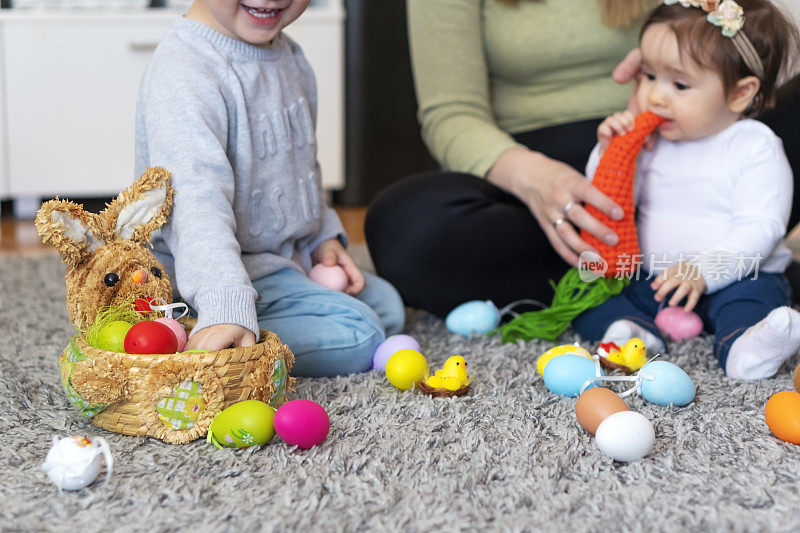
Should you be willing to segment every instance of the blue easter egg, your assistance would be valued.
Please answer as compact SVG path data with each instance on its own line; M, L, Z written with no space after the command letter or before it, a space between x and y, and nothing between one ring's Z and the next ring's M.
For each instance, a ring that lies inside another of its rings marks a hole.
M452 332L460 335L467 336L474 332L484 334L498 327L500 320L500 313L496 306L490 301L473 300L460 304L447 315L445 322L447 328Z
M640 387L642 396L650 402L667 406L671 404L682 406L689 404L695 397L696 389L694 384L686 372L675 364L665 361L656 360L646 364L638 373L641 378Z
M597 376L595 362L585 357L572 354L563 354L552 359L545 367L543 374L544 383L551 392L564 396L573 397L579 396L580 390L587 381ZM594 388L594 384L586 388ZM600 375L604 375L601 369Z

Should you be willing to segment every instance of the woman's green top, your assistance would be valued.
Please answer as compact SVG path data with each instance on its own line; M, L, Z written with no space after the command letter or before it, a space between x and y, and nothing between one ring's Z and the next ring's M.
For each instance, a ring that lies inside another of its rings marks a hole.
M520 0L514 5L492 0L407 0L411 54L423 139L435 158L447 169L484 176L503 152L516 144L511 134L577 121L604 117L625 108L630 88L616 84L611 77L613 69L637 43L639 21L629 28L615 29L602 24L600 0Z

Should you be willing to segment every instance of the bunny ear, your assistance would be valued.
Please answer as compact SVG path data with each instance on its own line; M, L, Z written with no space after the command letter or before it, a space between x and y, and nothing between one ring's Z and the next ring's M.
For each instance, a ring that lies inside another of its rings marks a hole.
M142 244L149 241L150 234L165 223L172 207L174 191L170 184L170 173L164 169L159 167L148 168L146 172L116 198L108 206L100 215L105 221L110 234L108 237L129 240Z
M82 206L70 201L56 199L43 203L37 213L35 224L38 233L45 244L50 244L58 250L66 264L71 268L75 268L88 257L103 243L96 216L83 210Z

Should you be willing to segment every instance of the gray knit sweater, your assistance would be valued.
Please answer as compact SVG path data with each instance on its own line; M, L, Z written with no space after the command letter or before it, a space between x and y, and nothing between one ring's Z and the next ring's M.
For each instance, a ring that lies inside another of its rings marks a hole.
M250 281L288 267L305 273L312 266L311 253L322 241L338 237L346 247L346 237L335 211L325 205L316 155L315 129L317 98L314 75L299 46L283 33L269 47L257 47L225 36L196 21L180 17L160 43L141 82L136 115L136 176L150 166L162 166L171 172L176 195L169 222L152 240L156 256L164 265L179 295L199 313L196 329L220 323L238 324L258 334L255 302L257 295Z

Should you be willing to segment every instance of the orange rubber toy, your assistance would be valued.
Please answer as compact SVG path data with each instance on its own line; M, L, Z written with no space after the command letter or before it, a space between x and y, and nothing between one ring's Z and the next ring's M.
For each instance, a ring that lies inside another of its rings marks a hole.
M666 119L650 112L644 112L636 117L634 128L629 132L613 139L601 158L592 181L593 185L619 205L624 210L624 217L620 220L613 220L591 204L585 205L586 211L619 235L619 245L609 246L585 230L581 230L581 236L590 246L594 247L608 264L608 268L605 273L606 277L628 277L634 273L637 266L641 261L641 256L634 217L634 184L636 160L644 142L648 135Z

